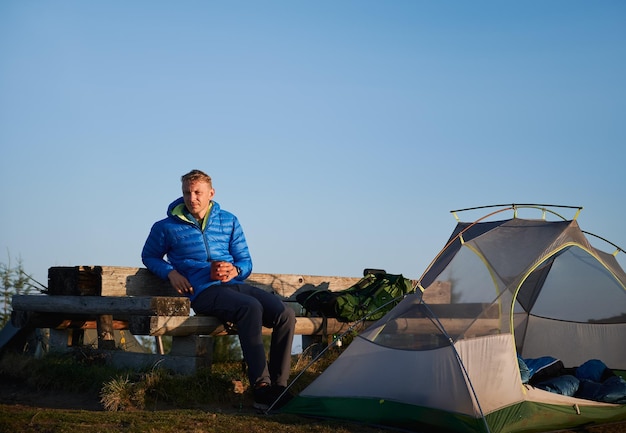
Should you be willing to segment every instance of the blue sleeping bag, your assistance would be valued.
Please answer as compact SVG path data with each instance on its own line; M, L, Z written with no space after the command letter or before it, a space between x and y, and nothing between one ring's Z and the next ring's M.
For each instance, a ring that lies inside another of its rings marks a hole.
M626 404L626 379L618 376L599 359L590 359L572 371L575 374L568 374L573 369L564 369L561 360L548 356L531 359L525 359L518 356L518 362L522 383L528 383L540 389L562 395L615 404Z
M595 359L591 359L576 368L575 375L580 380L588 380L599 383L603 381L603 377L607 368L607 366L601 360Z
M555 377L539 383L535 385L537 388L545 390L550 392L567 396L574 396L578 390L580 381L576 377L572 375L563 375L561 376Z
M608 403L621 404L626 404L626 380L618 376L612 376L600 383L589 381L581 381L581 385L576 396L581 398Z

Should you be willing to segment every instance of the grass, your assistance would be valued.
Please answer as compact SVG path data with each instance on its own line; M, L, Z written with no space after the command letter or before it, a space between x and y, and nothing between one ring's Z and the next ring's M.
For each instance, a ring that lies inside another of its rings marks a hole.
M39 394L58 395L58 406L64 407L63 400L71 396L100 402L100 410L86 410L69 406L55 409L18 404L0 404L0 432L44 432L48 433L77 432L142 432L156 433L193 432L239 432L348 433L359 432L370 433L388 431L373 427L328 420L319 420L284 414L267 415L256 412L251 406L252 400L246 389L248 385L240 362L224 362L214 364L212 369L199 370L196 374L186 376L174 374L163 369L155 369L141 372L121 370L108 366L97 352L82 350L64 354L50 354L40 359L8 353L0 357L0 386L11 383L23 390L28 389L33 396ZM292 376L302 374L293 389L295 394L313 380L338 355L337 351L328 351L326 355L303 373L304 367L310 364L310 357L303 355L294 358Z
M0 432L44 433L178 433L182 431L192 433L383 433L391 430L340 421L315 419L286 414L261 414L251 408L252 399L245 390L247 385L240 362L224 362L215 364L211 370L206 369L189 376L176 375L161 368L139 372L119 370L107 365L97 352L78 351L64 354L52 354L40 359L8 353L0 357L0 390L10 384L33 397L33 401L44 395L56 397L56 409L44 404L1 403L12 399L4 391L0 395ZM339 352L333 349L307 369L311 359L305 354L293 359L292 377L301 374L293 389L295 393L304 388L334 360ZM623 433L624 423L613 425L593 426L561 433ZM78 399L97 403L97 409L85 410L87 406L71 404Z
M0 416L0 431L7 432L33 433L37 432L58 433L97 433L101 432L114 433L118 432L133 433L178 433L182 431L192 433L234 433L238 432L259 433L271 432L292 433L372 433L385 431L365 426L328 421L318 421L290 415L262 415L212 412L197 410L117 412L62 411L46 409L20 408L1 406L3 412Z

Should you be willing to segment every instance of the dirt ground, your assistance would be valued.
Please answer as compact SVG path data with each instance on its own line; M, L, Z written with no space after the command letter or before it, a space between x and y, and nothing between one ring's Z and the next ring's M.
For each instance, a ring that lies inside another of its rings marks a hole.
M104 410L97 394L90 394L86 393L80 394L63 392L45 391L39 391L31 389L21 384L4 382L0 384L0 404L43 408L60 409L77 410L100 411ZM557 433L626 433L626 422L621 422L607 425L585 427L573 430L562 430ZM222 411L226 408L219 408Z

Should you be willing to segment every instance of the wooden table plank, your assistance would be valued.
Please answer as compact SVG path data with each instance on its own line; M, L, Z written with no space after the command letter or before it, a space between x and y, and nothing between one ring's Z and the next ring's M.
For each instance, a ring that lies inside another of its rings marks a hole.
M12 299L12 310L19 310L39 312L77 314L88 315L92 314L99 315L140 315L189 316L191 310L189 298L179 297L132 297L68 296L26 295L14 295Z
M211 316L192 316L188 317L176 316L165 317L161 316L132 316L129 322L129 329L133 335L171 336L204 335L214 336L234 334L231 330L226 329L220 320ZM336 334L347 330L351 324L339 322L335 319L327 319L325 324L323 319L318 317L297 317L295 331L296 335L313 335ZM263 327L263 335L271 335L271 329Z

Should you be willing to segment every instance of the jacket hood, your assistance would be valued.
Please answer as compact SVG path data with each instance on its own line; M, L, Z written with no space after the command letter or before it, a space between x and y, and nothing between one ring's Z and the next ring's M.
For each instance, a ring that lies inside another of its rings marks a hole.
M167 209L167 216L171 217L180 214L180 212L175 212L175 209L180 206L184 206L184 201L183 197L179 197L179 198L175 200L171 203L170 204Z
M185 215L185 206L183 197L179 197L179 198L173 201L168 207L167 212L167 216L171 218L178 218L188 222L192 222ZM212 200L210 207L210 212L214 212L220 209L218 203Z

